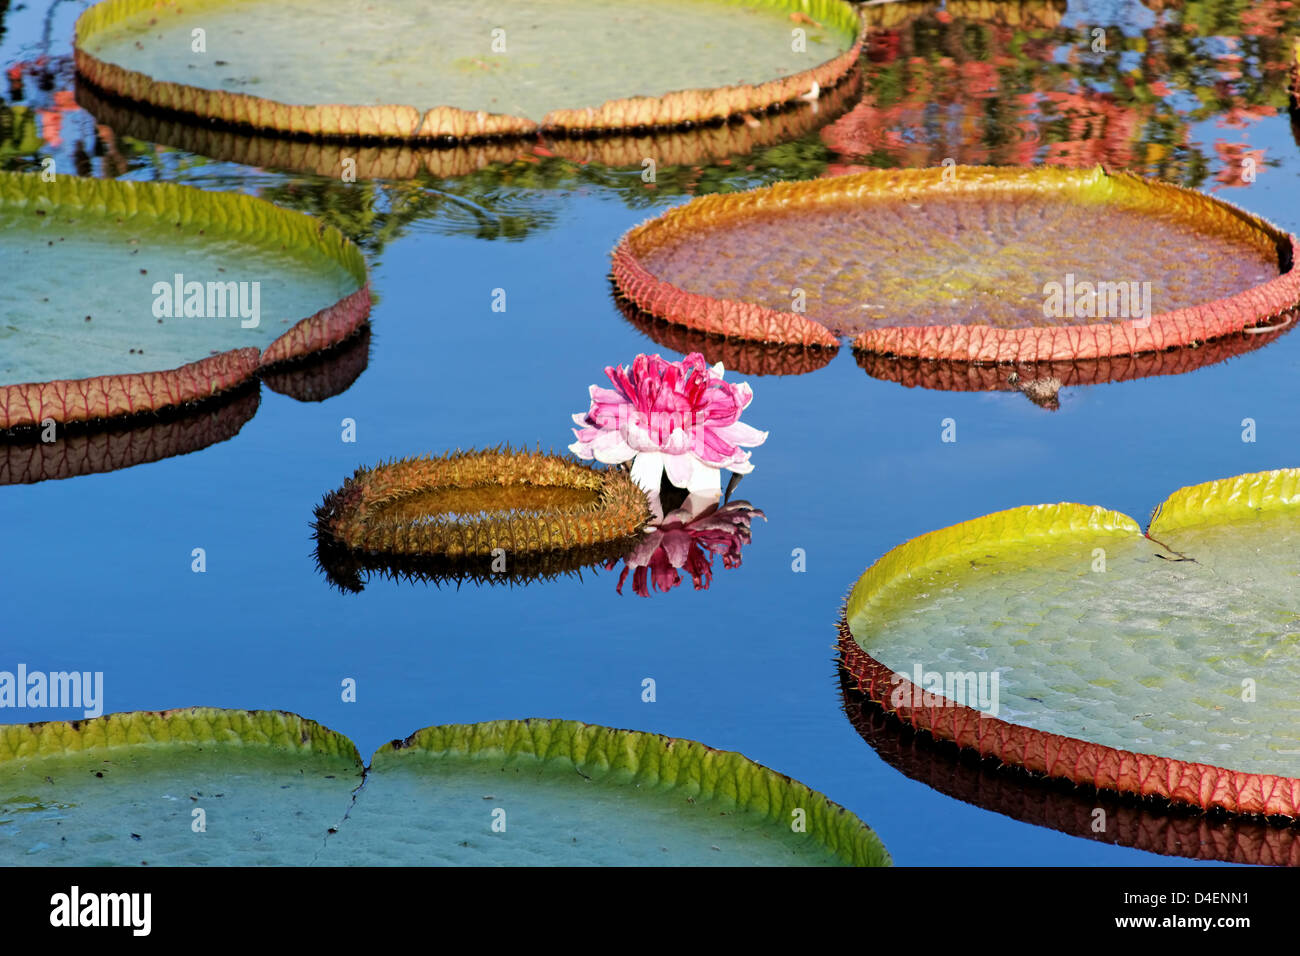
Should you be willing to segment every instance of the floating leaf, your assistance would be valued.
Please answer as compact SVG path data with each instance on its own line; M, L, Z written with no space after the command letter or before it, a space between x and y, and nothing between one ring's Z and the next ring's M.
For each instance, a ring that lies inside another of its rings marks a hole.
M1300 679L1300 617L1293 598L1300 569L1300 469L1250 474L1182 489L1161 505L1147 535L1125 514L1075 504L1043 505L1001 512L921 536L890 551L864 574L851 593L840 625L843 662L869 697L918 729L1036 773L1138 796L1243 814L1300 817L1300 726L1294 689Z
M507 450L456 452L445 456L409 458L359 470L339 489L329 493L317 508L315 525L320 564L341 587L360 591L358 574L365 570L385 570L414 577L479 579L498 573L506 581L564 574L627 552L651 517L647 498L623 469L598 469L556 455Z
M176 0L105 0L84 12L77 22L76 64L79 74L102 91L163 110L232 127L321 137L447 141L530 134L540 129L582 132L680 126L766 110L836 86L857 62L860 24L855 8L842 0L554 0L529 4L525 11L503 0L444 0L432 9L386 0L378 3L353 0L324 6L305 0L188 5ZM792 38L791 11L810 15L821 27L804 27L800 44ZM202 29L202 50L195 50L194 29Z
M291 713L197 709L123 714L89 720L0 727L0 862L52 865L421 865L436 864L581 865L888 865L890 859L876 835L852 814L802 785L737 755L689 741L565 721L531 720L431 727L381 748L366 768L348 739Z
M11 264L0 322L0 431L37 428L47 418L62 424L137 415L206 400L248 382L260 371L347 340L367 319L370 295L362 255L337 231L311 218L244 195L220 194L167 184L58 177L46 183L40 175L0 174L0 249Z
M856 334L854 348L888 355L979 362L1049 362L1134 354L1197 343L1275 322L1300 301L1300 275L1293 267L1293 238L1248 213L1192 190L1099 169L947 167L909 170L881 170L695 199L629 231L613 253L613 275L621 294L649 313L701 332L756 341L830 347L840 334Z

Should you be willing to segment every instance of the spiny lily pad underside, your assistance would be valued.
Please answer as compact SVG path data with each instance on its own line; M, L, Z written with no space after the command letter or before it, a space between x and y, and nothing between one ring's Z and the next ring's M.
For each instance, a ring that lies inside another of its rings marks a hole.
M432 727L382 748L365 769L351 741L293 713L198 709L117 715L91 720L0 727L0 863L103 865L417 865L624 865L887 864L890 860L876 836L855 817L814 791L739 756L686 741L565 721L533 720ZM802 808L808 825L802 834L790 826L794 810ZM205 830L196 832L194 810L204 811Z
M76 67L94 86L123 98L230 126L324 137L437 140L527 135L541 129L583 132L671 126L719 120L788 103L818 87L832 88L855 66L860 22L853 7L842 0L536 0L523 5L507 0L443 0L435 4L350 0L323 5L307 0L162 0L105 0L82 15L77 24ZM193 51L193 29L205 30L203 53Z
M16 266L7 277L0 306L0 431L36 426L48 418L62 425L152 412L203 400L246 383L261 369L314 353L350 338L365 321L370 307L365 265L358 250L334 227L247 196L213 193L167 184L58 177L48 184L38 175L0 173L0 255Z
M1300 279L1292 269L1292 238L1247 213L1189 189L1095 169L954 167L947 169L885 170L696 199L630 231L614 252L613 273L621 292L646 311L699 331L760 341L830 346L842 335L856 335L855 348L892 355L988 362L1055 361L1133 354L1201 342L1265 324L1300 301Z
M500 548L508 569L511 556L600 548L615 542L632 542L651 520L646 496L623 469L598 469L556 455L506 450L456 452L445 456L412 458L360 469L339 490L329 493L316 511L317 538L327 545L386 555L435 555L452 558L489 557Z
M1127 515L1080 505L1044 505L1003 512L917 538L889 552L864 574L849 597L840 636L844 663L868 695L916 727L1025 769L1125 793L1239 813L1300 817L1300 707L1293 690L1300 678L1300 616L1293 596L1300 573L1300 469L1247 475L1183 489L1164 502L1146 537ZM930 698L893 675L912 676L920 670L946 674L999 675L997 715L986 716L991 689L981 701L952 690Z

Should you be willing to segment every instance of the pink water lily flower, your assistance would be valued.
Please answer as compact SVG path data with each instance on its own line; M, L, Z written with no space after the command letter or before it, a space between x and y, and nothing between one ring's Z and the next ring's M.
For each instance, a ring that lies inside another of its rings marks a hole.
M609 367L604 370L615 388L590 387L591 406L587 414L574 414L576 442L569 446L574 455L611 465L632 461L632 480L649 493L658 493L663 473L671 484L692 493L718 493L721 489L721 468L740 475L751 472L750 453L741 449L762 444L768 435L738 421L753 396L748 384L725 382L722 363L710 367L702 355L694 352L679 362L669 362L658 355L639 355L630 367Z
M690 574L696 590L706 589L711 585L713 556L721 554L724 568L740 567L742 547L751 542L751 523L754 516L765 518L765 513L742 500L735 500L723 505L716 496L691 494L681 507L662 516L657 497L652 495L652 506L657 519L639 541L633 551L623 559L625 564L615 588L620 595L630 572L635 594L648 598L651 584L659 592L666 592L681 584L680 568ZM618 561L612 561L607 566L611 571Z

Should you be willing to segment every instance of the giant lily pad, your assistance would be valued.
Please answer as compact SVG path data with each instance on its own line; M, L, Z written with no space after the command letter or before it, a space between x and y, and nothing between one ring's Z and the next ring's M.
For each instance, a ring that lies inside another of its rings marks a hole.
M176 0L105 0L86 11L77 22L76 62L79 73L103 91L173 112L231 126L323 137L362 137L435 141L526 134L539 128L586 132L714 121L783 104L834 86L857 60L859 23L854 7L840 0L535 0L525 6L503 0L443 0L431 9L389 0L348 0L323 6L306 0L233 0L193 3ZM205 31L198 45L193 30Z
M416 457L360 469L340 488L327 494L314 513L319 562L336 584L348 590L360 590L362 571L379 571L413 577L516 581L567 573L627 553L651 518L647 496L622 468L599 469L557 455L505 450L459 452L439 457Z
M0 863L52 865L206 864L217 865L637 864L642 865L887 865L890 859L875 834L847 811L806 787L735 754L687 741L566 721L532 720L431 727L381 748L366 768L350 740L293 713L195 709L133 713L86 720L0 727Z
M288 212L258 199L164 184L106 181L0 173L0 249L11 266L0 317L0 431L38 427L45 419L64 424L154 412L207 399L249 382L257 372L327 348L349 339L367 319L370 297L362 255L341 233L305 215Z
M841 658L866 695L917 728L1032 772L1129 794L1242 814L1300 817L1300 706L1294 692L1300 677L1300 621L1294 596L1300 565L1300 469L1246 475L1182 489L1163 503L1146 535L1125 514L1073 504L1043 505L1006 511L921 536L890 551L862 576L848 598L841 629Z
M936 741L927 733L917 731L882 710L857 689L856 681L841 668L840 679L845 713L857 732L884 761L906 776L954 799L1024 822L1101 843L1132 848L1166 856L1244 864L1300 866L1300 826L1278 825L1244 816L1208 814L1155 806L1150 803L1060 781L1044 779L961 750L949 741Z
M829 347L851 333L859 350L899 356L986 362L1051 362L1134 354L1197 343L1273 323L1300 300L1292 237L1248 213L1192 190L1099 169L949 167L941 169L882 170L697 199L629 231L613 254L613 275L622 294L649 313L702 332L760 341Z

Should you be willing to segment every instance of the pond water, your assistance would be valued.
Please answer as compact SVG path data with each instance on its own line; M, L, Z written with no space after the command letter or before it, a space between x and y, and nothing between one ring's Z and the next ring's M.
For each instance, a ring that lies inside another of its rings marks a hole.
M928 12L874 33L853 113L791 141L697 165L661 165L650 189L639 160L617 168L566 160L526 143L518 159L455 177L373 182L246 166L120 135L76 106L70 59L72 24L83 3L29 1L0 7L0 58L7 73L0 159L7 170L39 170L52 157L62 172L241 191L326 218L364 247L375 292L369 362L350 388L317 403L263 389L260 407L236 435L199 451L102 474L0 487L0 669L103 671L106 712L201 705L294 710L353 738L363 754L428 724L552 716L689 738L739 752L823 792L876 828L897 863L1146 865L1186 861L1040 827L951 797L893 769L845 718L834 648L840 603L864 568L892 546L924 532L1016 505L1063 501L1103 505L1144 520L1153 506L1181 485L1299 463L1300 421L1291 411L1300 364L1300 336L1287 333L1229 359L1183 373L1064 388L1053 412L1012 391L951 391L909 386L865 373L848 348L808 375L744 376L756 394L744 420L770 434L735 493L763 511L738 569L715 564L710 588L616 593L617 570L513 587L427 585L373 576L360 594L335 590L315 566L312 509L358 467L397 457L506 443L563 450L571 441L570 414L587 409L587 387L643 351L681 357L627 322L610 296L609 252L627 228L694 195L868 167L957 163L1101 162L1216 194L1292 232L1300 230L1300 153L1286 109L1288 37L1300 29L1300 11L1285 3L1206 3L1158 11L1132 3L1008 4L1022 25ZM7 721L80 717L72 711L7 712ZM341 701L340 682L356 679L357 702ZM205 549L206 572L192 572L193 549ZM656 681L656 701L642 702L645 677ZM1097 220L1095 243L1105 244L1112 227ZM506 311L492 310L496 290L505 290ZM941 440L951 418L957 441Z

